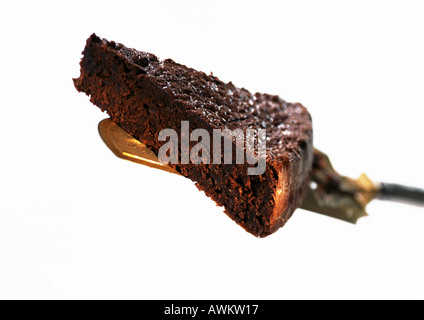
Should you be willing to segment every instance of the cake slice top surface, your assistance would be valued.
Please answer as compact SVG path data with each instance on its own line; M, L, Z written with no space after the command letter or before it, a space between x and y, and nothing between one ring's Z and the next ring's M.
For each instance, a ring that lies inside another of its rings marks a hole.
M118 43L99 38L94 33L87 41L97 43L106 49L114 51L128 61L131 65L136 66L139 74L147 76L166 92L172 95L175 99L183 104L188 111L197 115L216 129L266 129L267 143L266 155L268 160L288 162L299 160L306 145L312 138L312 125L311 118L306 108L298 103L288 103L278 96L259 93L252 94L246 89L237 87L232 83L226 83L215 77L177 63L170 59L160 60L155 55L126 47Z

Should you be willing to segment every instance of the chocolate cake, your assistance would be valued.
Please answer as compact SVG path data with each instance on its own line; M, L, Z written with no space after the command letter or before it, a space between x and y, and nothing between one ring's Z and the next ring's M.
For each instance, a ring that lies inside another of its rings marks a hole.
M305 107L298 103L288 103L277 96L259 93L253 94L230 83L224 83L217 78L179 64L169 59L162 61L152 54L128 48L121 44L101 39L94 34L87 40L81 63L81 76L73 81L76 89L90 96L90 101L108 114L110 118L130 134L153 150L157 154L165 142L158 140L159 134L163 129L174 129L182 138L181 121L189 121L190 132L198 128L206 129L212 138L214 129L244 130L253 129L266 129L266 171L259 175L248 175L248 169L253 166L247 163L237 164L209 164L179 163L170 165L184 176L196 182L196 186L219 205L224 207L227 215L249 232L258 237L264 237L271 234L284 225L301 203L309 182L312 166L313 151L311 118ZM244 146L245 153L258 154L257 146L249 150ZM233 157L235 160L238 145L234 139ZM182 155L179 147L178 152L179 161Z

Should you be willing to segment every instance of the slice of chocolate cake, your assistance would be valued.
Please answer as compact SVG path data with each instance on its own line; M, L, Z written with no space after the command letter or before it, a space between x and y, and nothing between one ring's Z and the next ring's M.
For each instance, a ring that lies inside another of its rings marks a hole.
M189 133L196 129L204 129L212 136L217 129L234 131L240 129L245 133L250 129L266 129L266 153L264 160L266 165L263 173L258 175L247 174L252 165L246 162L236 164L237 150L243 149L247 157L260 155L258 143L249 148L246 144L239 145L234 136L231 159L235 161L212 162L214 145L210 155L201 154L201 159L210 159L199 164L189 163L184 165L182 148L178 148L178 162L170 165L184 176L196 182L197 187L224 209L227 214L247 231L259 237L265 237L284 225L301 203L310 179L313 153L311 117L306 109L298 103L288 103L277 96L250 92L236 87L231 83L224 83L217 78L176 63L169 59L162 61L151 54L127 48L121 44L101 39L93 34L87 41L81 64L81 76L73 81L78 91L85 92L93 103L108 113L112 120L130 134L153 150L157 154L165 142L159 139L160 132L165 129L174 129L180 140L189 139L181 128L182 122L189 123ZM190 148L197 142L191 141Z

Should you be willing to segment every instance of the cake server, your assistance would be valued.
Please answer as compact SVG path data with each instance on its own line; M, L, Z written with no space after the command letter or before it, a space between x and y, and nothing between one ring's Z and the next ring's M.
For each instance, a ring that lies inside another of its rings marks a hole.
M363 173L358 179L354 179L340 175L333 167L327 155L315 149L312 177L309 189L300 208L352 223L356 223L361 218L367 216L366 207L373 199L397 201L420 206L424 206L424 190L390 183L376 183L372 181ZM177 171L167 165L161 163L155 153L142 143L130 135L110 119L105 119L99 123L98 129L101 137L105 144L117 157L174 174L180 175Z

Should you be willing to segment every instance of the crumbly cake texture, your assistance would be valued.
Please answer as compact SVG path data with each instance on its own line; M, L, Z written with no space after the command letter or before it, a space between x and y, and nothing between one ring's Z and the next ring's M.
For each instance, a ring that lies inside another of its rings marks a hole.
M288 103L277 96L259 93L253 94L242 88L238 88L231 83L224 83L217 78L179 64L169 59L162 61L152 54L128 48L121 44L102 39L93 34L87 41L81 62L81 76L73 81L76 89L87 94L91 102L107 113L123 129L157 153L164 142L158 141L159 131L169 128L177 131L181 137L181 121L190 121L190 132L197 128L205 129L213 136L212 129L266 129L266 169L264 174L251 177L247 173L247 168L253 166L246 164L169 164L184 176L196 182L196 186L219 205L224 207L226 214L247 231L256 236L263 237L270 235L284 225L301 203L308 186L312 167L313 150L311 117L305 107L298 103ZM235 159L235 140L233 150Z

